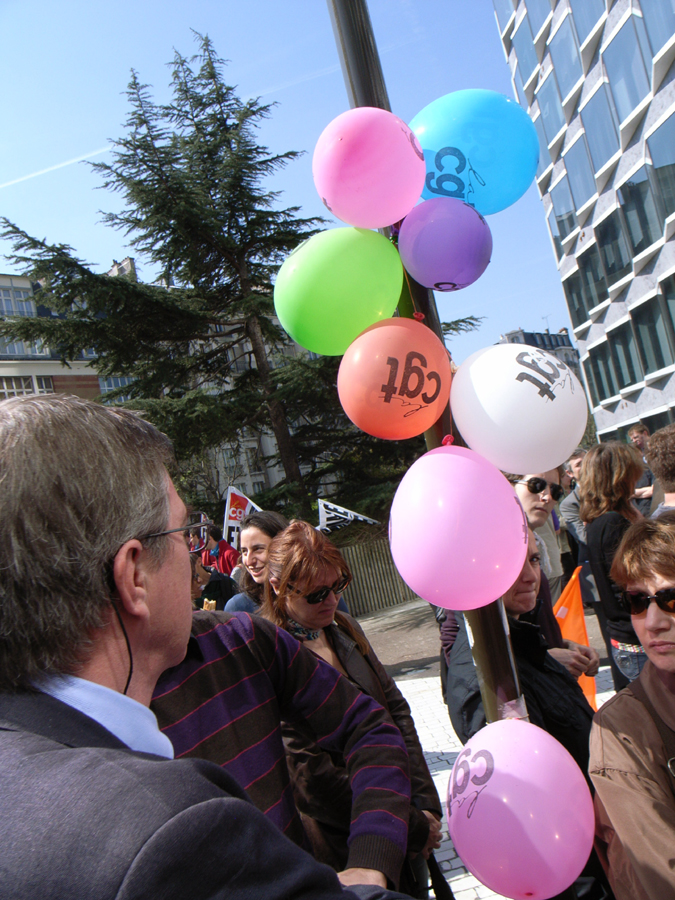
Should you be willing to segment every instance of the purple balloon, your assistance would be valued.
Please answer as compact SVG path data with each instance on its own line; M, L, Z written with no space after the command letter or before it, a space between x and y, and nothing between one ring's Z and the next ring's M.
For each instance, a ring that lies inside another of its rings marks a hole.
M441 291L454 291L470 285L482 275L490 261L492 249L492 236L486 221L473 207L458 199L440 197L427 200L414 208L402 222L398 242L398 247L403 264L416 281L426 287Z

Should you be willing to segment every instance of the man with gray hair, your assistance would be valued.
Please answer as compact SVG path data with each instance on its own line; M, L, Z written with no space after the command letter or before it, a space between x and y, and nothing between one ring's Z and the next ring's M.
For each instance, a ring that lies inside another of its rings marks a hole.
M65 897L128 900L147 898L310 900L401 897L370 885L343 890L336 875L287 839L252 804L233 778L217 766L198 760L174 761L172 748L148 707L159 674L184 658L191 628L190 566L187 536L195 527L168 474L173 452L167 438L135 414L72 397L53 395L10 399L0 403L0 730L2 895L6 897L60 900Z

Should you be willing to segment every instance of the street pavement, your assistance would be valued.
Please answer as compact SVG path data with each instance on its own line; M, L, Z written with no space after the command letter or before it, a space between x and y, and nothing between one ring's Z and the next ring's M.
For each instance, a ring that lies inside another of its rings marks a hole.
M425 601L416 600L366 617L359 617L359 621L379 658L409 703L426 760L442 801L444 810L444 841L435 855L457 900L476 900L480 898L501 898L469 873L457 855L447 832L446 797L448 783L453 764L462 746L453 729L442 697L439 674L439 659L440 645L437 625L431 608ZM601 654L601 668L596 680L598 707L614 694L609 666L595 616L587 612L586 620L590 643Z

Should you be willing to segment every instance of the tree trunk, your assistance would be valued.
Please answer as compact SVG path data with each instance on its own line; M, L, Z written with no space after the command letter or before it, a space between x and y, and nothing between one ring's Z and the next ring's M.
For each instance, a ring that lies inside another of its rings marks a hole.
M296 495L303 519L310 520L313 514L310 497L306 488L295 450L284 407L280 401L273 399L273 386L270 379L270 367L266 349L257 315L246 320L246 332L250 340L269 414L273 432L277 443L280 458L287 480L296 486Z

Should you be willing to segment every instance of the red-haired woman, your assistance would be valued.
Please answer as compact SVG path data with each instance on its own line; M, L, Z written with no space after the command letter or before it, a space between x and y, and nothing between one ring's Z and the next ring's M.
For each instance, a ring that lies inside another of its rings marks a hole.
M419 861L440 845L441 803L424 757L407 702L379 661L362 630L353 618L337 610L338 599L351 581L351 573L339 550L322 534L306 522L294 521L268 546L268 579L261 614L288 631L387 709L404 738L410 758L412 794L408 849L413 865L404 867L400 889L414 896L426 897L425 873L420 872ZM351 804L351 791L343 761L321 751L301 726L286 725L284 733L288 759L297 805L317 859L341 871L347 862Z

